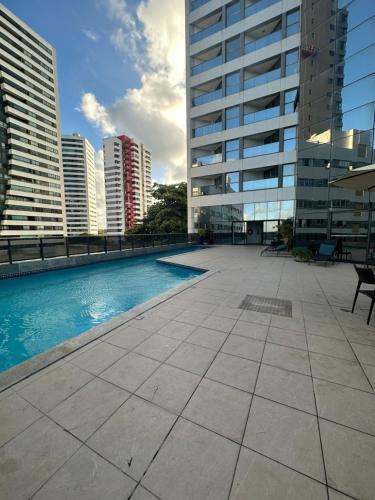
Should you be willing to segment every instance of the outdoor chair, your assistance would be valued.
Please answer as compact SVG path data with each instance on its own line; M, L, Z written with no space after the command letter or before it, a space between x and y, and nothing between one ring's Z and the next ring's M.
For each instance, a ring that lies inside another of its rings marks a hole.
M312 259L316 262L330 262L333 264L335 259L336 243L321 243L319 248Z
M371 290L360 290L362 284L366 284L375 285L375 276L373 271L369 268L363 268L353 265L356 271L358 276L358 282L354 298L352 309L353 314L355 307L359 292L371 298L371 303L367 320L367 324L369 324L371 317L374 305L375 299L375 289Z

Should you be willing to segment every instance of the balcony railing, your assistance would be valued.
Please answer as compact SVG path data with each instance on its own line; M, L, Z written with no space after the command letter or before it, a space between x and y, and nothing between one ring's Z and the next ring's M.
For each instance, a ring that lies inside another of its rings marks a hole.
M198 64L192 67L191 72L192 70L192 75L196 75L207 70L222 64L222 57L221 55L216 57Z
M257 179L249 181L243 181L243 191L247 191L264 189L277 188L278 186L278 179L277 177L275 178Z
M194 137L198 137L218 132L222 130L222 122L217 122L209 125L198 127L193 130L193 133Z
M222 21L220 21L198 32L194 33L191 34L191 43L195 43L221 30L224 26Z
M202 6L210 1L211 0L191 0L190 5L190 10L192 11Z
M209 165L222 162L223 161L223 157L221 153L210 155L209 155L196 158L192 160L192 167L197 167L202 166Z
M248 17L272 5L276 3L280 2L280 0L261 0L245 8L245 17Z
M281 78L281 70L282 69L278 68L277 69L261 74L255 77L250 78L244 81L244 90L251 89L260 85L265 84L270 82Z
M264 145L250 147L246 148L243 149L243 158L247 158L252 157L269 154L275 153L279 153L280 147L279 142L273 142L275 143L262 144Z
M193 197L197 196L201 196L218 194L222 194L223 192L223 186L207 185L205 186L193 187L192 189L192 193Z
M245 53L247 54L265 47L282 39L282 31L278 30L260 38L256 40L249 42L245 44Z
M211 102L218 99L223 97L223 89L217 89L217 90L204 94L201 95L194 98L193 99L193 106L196 106Z
M274 106L276 107L268 108L259 111L247 114L244 115L244 125L246 125L254 123L273 118L281 116L280 115L280 106Z

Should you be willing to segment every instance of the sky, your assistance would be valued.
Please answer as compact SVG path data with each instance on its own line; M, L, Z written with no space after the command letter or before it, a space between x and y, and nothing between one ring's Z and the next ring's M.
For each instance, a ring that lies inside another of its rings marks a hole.
M89 139L96 151L97 174L100 186L98 192L99 204L103 204L103 164L102 139L107 136L125 134L145 143L151 150L153 163L153 179L158 182L172 183L186 179L185 114L185 53L184 30L184 0L0 0L6 6L56 48L62 134L77 132Z

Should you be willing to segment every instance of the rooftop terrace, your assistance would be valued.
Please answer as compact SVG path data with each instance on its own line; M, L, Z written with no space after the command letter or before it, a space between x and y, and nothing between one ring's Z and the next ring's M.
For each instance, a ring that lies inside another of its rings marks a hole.
M318 500L373 499L375 490L375 328L365 324L370 300L360 295L355 315L350 313L357 278L351 264L337 263L333 266L308 265L280 257L259 257L259 248L223 246L176 256L167 260L211 270L191 286L140 314L134 319L8 389L0 394L0 499L5 499L156 500ZM273 314L238 308L247 295L292 301L292 312L288 317L288 303L274 304Z

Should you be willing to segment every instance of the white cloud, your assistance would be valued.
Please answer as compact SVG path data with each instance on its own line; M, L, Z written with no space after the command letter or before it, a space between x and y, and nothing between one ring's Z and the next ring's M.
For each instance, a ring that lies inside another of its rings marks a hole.
M100 151L95 152L95 159L96 181L96 190L97 212L98 228L101 229L106 228L106 218L105 195L104 172L103 150L98 150Z
M94 95L88 92L83 94L80 109L88 120L105 134L124 133L144 142L152 151L153 165L153 177L164 182L176 182L186 178L185 123L185 54L184 31L184 0L142 0L136 12L132 12L125 0L106 0L109 16L116 24L111 35L111 42L118 53L133 63L135 69L140 73L141 87L128 89L121 98L106 107L99 103ZM124 65L124 81L127 69Z
M82 32L88 39L92 41L96 41L98 40L98 36L97 35L93 30L87 29L82 29Z

